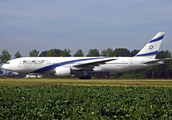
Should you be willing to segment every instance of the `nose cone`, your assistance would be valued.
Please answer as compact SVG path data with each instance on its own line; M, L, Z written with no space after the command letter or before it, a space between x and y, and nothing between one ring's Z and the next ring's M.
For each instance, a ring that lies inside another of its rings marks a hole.
M10 65L8 64L3 64L2 67L3 69L10 70Z

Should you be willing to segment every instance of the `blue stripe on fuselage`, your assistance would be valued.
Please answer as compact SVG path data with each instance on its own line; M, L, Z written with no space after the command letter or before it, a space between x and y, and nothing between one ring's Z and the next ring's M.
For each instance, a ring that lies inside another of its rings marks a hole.
M43 73L56 67L62 66L63 65L70 64L76 62L89 60L100 59L102 59L102 57L98 58L90 58L75 60L67 61L59 63L54 64L47 66L44 67L39 69L32 72L30 73Z
M160 37L152 40L148 43L150 43L155 42L163 39L164 35Z
M147 56L156 55L158 51L156 51L152 52L143 54L139 54L135 57L140 56Z

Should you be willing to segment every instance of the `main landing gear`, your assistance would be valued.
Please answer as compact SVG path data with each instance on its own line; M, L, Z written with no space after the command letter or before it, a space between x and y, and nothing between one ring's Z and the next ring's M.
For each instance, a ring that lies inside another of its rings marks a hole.
M17 74L16 79L19 79L21 77L18 75Z
M87 74L89 73L85 70L82 70L82 74L84 74L78 78L81 79L91 79L91 76Z
M88 76L80 76L79 79L91 79L91 76L87 75Z

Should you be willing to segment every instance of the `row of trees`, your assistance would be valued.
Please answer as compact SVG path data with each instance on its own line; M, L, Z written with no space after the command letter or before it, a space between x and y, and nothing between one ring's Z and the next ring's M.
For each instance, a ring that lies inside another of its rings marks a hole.
M134 50L130 52L130 51L124 48L118 48L114 50L111 48L107 48L109 49L105 49L101 51L101 55L98 49L90 49L87 55L85 56L90 57L96 57L101 56L108 57L112 57L117 56L115 57L124 56L133 56L140 50ZM66 57L70 57L71 55L70 51L71 52L69 49L59 50L61 49L52 49L50 50L47 51L47 50L40 53L42 54L38 55L39 53L39 51L34 50L29 53L31 55L33 55L33 54L30 53L35 53L34 55L40 56L38 57L59 57L61 56ZM83 57L84 55L83 51L80 49L78 50L77 50L75 54L72 56L77 57Z
M115 57L124 56L133 56L137 54L139 50L134 50L130 52L128 49L122 48L118 48L114 50L111 48L107 48L109 49L105 49L101 51L101 55L98 49L90 49L87 55L85 56L90 57L96 57L101 56L108 57L112 57L117 56ZM60 50L62 49L52 49L44 51L41 52L41 53L37 50L35 49L29 52L29 57L71 57L71 51L68 49ZM0 62L1 64L5 63L12 58L11 57L11 56L7 50L2 50L0 57ZM75 54L72 56L77 57L83 57L84 55L83 51L80 49L78 50L77 50ZM19 58L23 56L21 54L18 50L15 54L15 58Z
M172 78L172 61L170 60L168 60L164 65L152 67L146 69L129 72L123 73L118 73L114 75L107 75L114 78ZM112 48L108 48L101 51L101 55L98 49L90 49L87 55L85 56L92 57L96 57L100 56L109 57L115 57L113 56L120 57L118 56L125 57L134 56L140 51L138 50L134 50L130 52L128 49L124 48L118 48L113 50ZM29 52L29 57L67 57L71 57L71 51L68 49L60 50L62 49L52 49L40 52L37 50L35 49ZM11 56L7 50L3 50L1 53L0 58L0 63L2 64L6 62L11 59ZM167 50L165 51L159 51L156 57L157 59L166 58L171 58L171 52ZM83 51L80 49L76 51L76 53L72 56L77 57L83 57L84 55ZM95 77L100 78L104 77L104 74L106 73L100 73L98 74L94 74ZM15 58L19 58L22 57L22 56L18 50L15 55Z

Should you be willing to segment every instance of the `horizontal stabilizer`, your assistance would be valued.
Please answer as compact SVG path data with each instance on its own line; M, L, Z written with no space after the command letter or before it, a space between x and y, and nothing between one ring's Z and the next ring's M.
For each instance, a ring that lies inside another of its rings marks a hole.
M142 63L145 64L151 64L163 61L170 60L172 58L165 58L161 59L156 59Z

